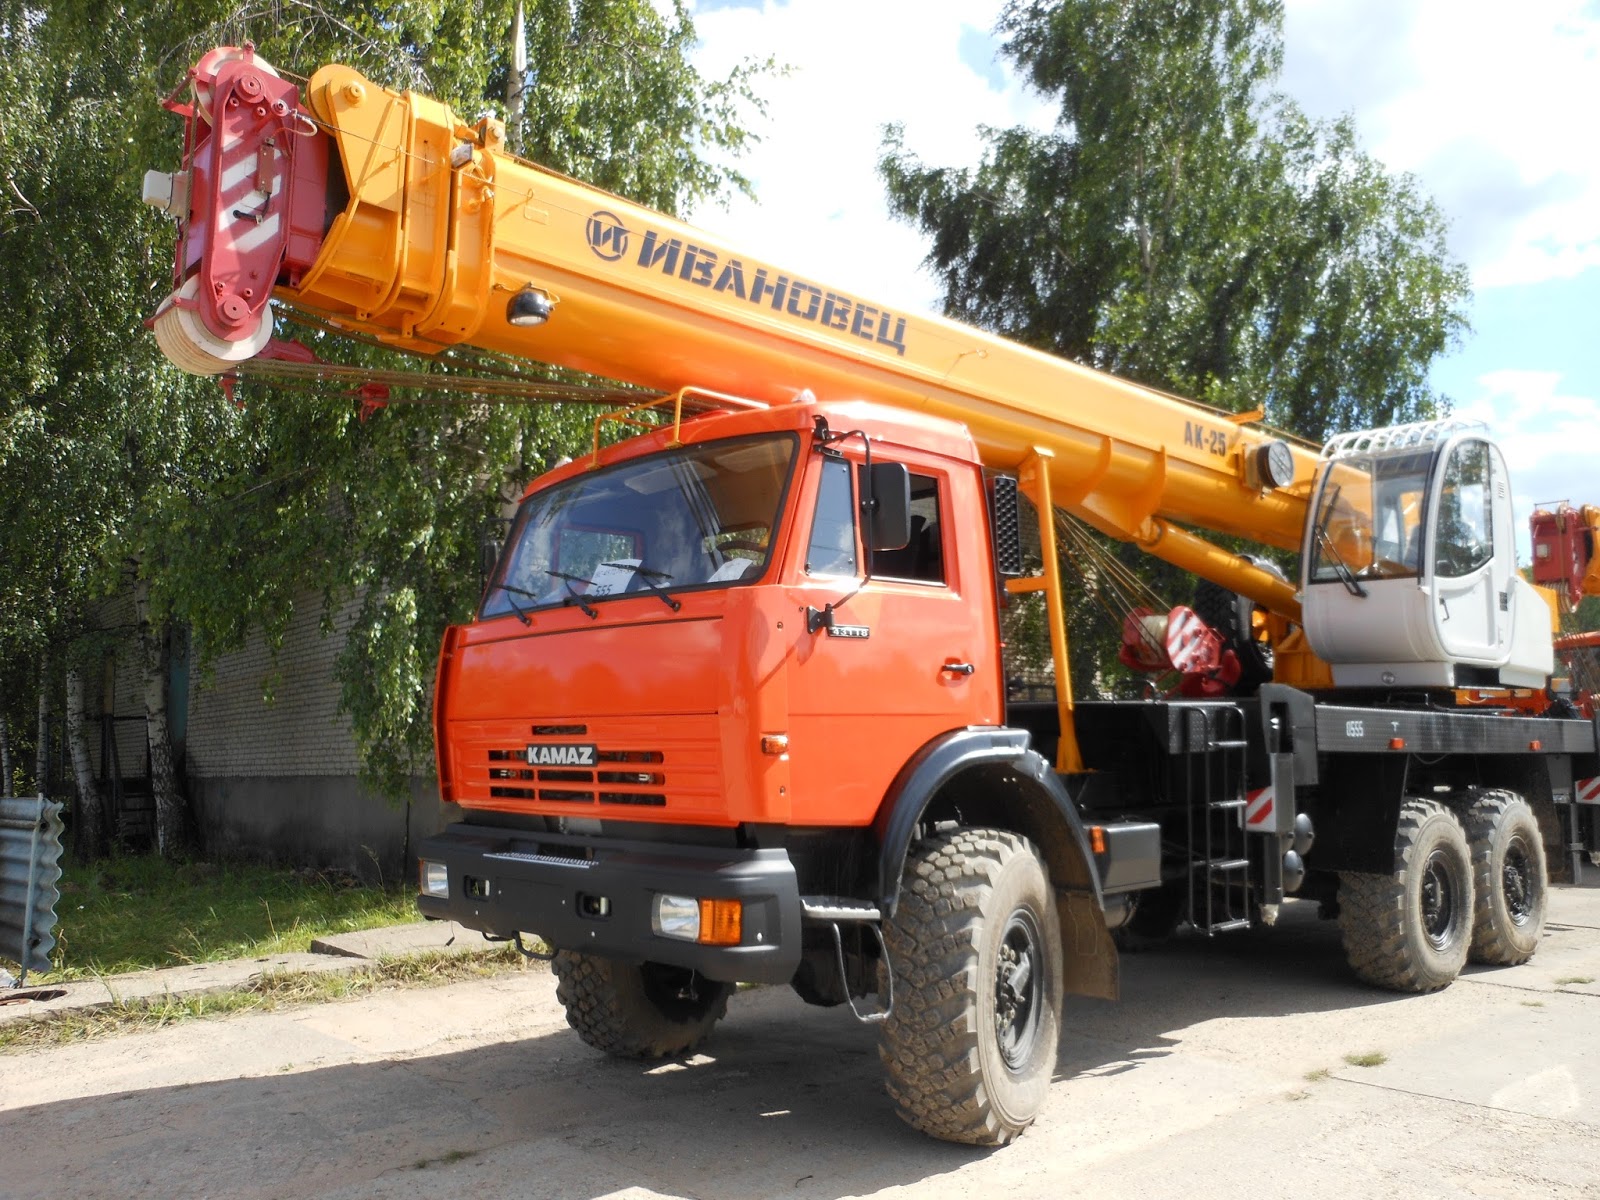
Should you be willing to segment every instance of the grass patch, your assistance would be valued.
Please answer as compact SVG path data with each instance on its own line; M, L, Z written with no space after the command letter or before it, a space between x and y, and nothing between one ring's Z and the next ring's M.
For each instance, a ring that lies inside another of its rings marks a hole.
M1521 1005L1528 1007L1544 1007L1544 1002L1539 1000L1523 1000Z
M418 920L412 889L367 887L346 874L239 864L169 863L156 856L114 858L86 866L66 865L61 882L54 969L37 982L58 982L192 963L306 950L316 937Z
M1304 1079L1308 1082L1314 1083L1323 1081L1330 1077L1331 1071L1326 1068L1319 1068L1306 1073Z
M1568 976L1560 978L1555 981L1558 986L1563 985L1584 985L1594 983L1594 977L1588 976Z
M267 974L238 989L189 995L165 996L83 1010L71 1010L0 1025L0 1053L11 1053L107 1038L140 1030L159 1028L184 1021L226 1016L243 1012L269 1012L403 988L430 987L528 969L514 947L504 947L485 954L456 955L438 952L382 960L347 972L288 972Z
M1344 1056L1344 1062L1351 1066L1367 1068L1380 1066L1387 1062L1387 1056L1384 1052L1373 1051L1362 1053L1349 1053Z

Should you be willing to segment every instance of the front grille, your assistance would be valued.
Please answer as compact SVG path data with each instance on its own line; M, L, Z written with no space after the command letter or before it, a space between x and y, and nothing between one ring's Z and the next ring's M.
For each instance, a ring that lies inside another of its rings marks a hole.
M486 754L489 780L528 781L543 784L589 785L585 787L529 787L492 784L489 790L491 797L525 799L565 803L595 803L653 807L664 807L668 801L663 791L634 789L661 789L668 783L665 771L599 770L500 765L520 761L526 763L527 750L489 749ZM631 749L596 751L596 760L609 766L659 765L665 762L664 751ZM562 736L585 736L588 727L580 726L534 726L535 734L556 733Z
M722 761L722 734L715 713L636 717L550 718L537 724L522 721L464 722L453 726L460 803L505 810L549 804L548 812L576 815L585 807L602 817L608 809L631 811L640 819L639 809L660 810L660 818L680 821L717 820L727 811ZM535 755L545 760L529 763L529 747L583 747L581 755Z

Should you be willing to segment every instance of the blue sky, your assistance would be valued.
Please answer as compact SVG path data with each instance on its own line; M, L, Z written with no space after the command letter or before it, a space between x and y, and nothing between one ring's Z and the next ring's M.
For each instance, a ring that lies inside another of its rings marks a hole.
M1284 90L1314 116L1353 115L1364 146L1393 170L1412 173L1448 216L1453 254L1468 265L1473 279L1472 334L1434 369L1434 381L1459 414L1487 421L1506 449L1522 514L1536 501L1600 502L1600 473L1592 464L1600 442L1600 152L1600 4L1593 0L1538 0L1516 7L1499 0L1286 0ZM977 125L1049 124L1052 113L998 58L991 31L1003 0L695 0L701 69L719 74L741 58L773 56L792 67L788 77L763 84L771 106L761 145L744 163L759 199L695 213L696 222L759 255L903 307L934 309L938 287L919 267L925 248L916 233L890 218L875 171L881 125L903 121L907 146L931 164L970 165L981 151Z

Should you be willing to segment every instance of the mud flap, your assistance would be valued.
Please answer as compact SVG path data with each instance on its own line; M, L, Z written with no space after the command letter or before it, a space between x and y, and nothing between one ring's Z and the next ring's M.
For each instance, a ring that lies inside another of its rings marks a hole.
M1062 935L1064 989L1066 993L1108 1000L1118 1000L1120 990L1118 954L1103 913L1092 892L1057 888L1056 895Z

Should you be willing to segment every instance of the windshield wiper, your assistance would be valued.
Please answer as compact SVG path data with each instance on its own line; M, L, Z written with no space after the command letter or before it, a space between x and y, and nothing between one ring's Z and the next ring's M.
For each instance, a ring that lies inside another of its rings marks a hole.
M526 596L537 600L542 598L539 594L510 584L503 583L495 585L495 589L508 594L504 597L511 610L525 626L531 626L532 622L527 613L516 604L511 598L510 593Z
M682 604L669 594L667 590L654 580L671 581L673 575L625 560L606 562L599 565L616 568L630 570L639 577L647 587L675 612L681 610Z
M586 602L583 597L572 587L572 583L577 582L589 585L594 581L587 578L547 569L546 574L562 580L568 594L562 603L567 606L575 605L592 620L598 618L599 611Z
M1352 595L1363 598L1368 594L1337 550L1327 532L1326 526L1332 515L1333 509L1341 489L1339 485L1335 485L1333 492L1328 498L1323 519L1314 526L1314 538L1317 544L1325 550L1340 581Z

